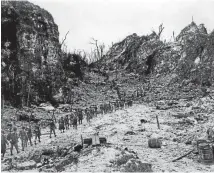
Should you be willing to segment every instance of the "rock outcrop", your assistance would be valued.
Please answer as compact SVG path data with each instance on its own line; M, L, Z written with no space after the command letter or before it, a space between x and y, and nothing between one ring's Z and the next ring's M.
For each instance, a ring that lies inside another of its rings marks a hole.
M157 35L154 31L151 35L141 37L136 35L135 33L127 37L122 41L113 45L107 53L105 57L98 63L102 63L104 69L108 68L109 70L124 69L128 70L130 72L134 72L142 74L150 74L152 71L155 65L153 59L156 54L157 54L159 49L164 45L162 41L159 40Z
M181 82L188 79L196 84L200 84L207 81L211 82L213 78L211 74L211 70L213 67L214 58L213 57L213 32L208 34L206 29L203 24L197 25L193 22L183 29L173 42L163 42L159 39L158 35L154 32L152 34L145 36L137 36L137 34L134 34L127 37L122 41L113 45L107 53L101 60L96 63L102 63L102 70L107 70L111 71L120 70L137 73L144 76L152 75L153 76L157 76L171 74L177 81Z
M53 18L51 14L45 10L27 1L5 1L0 3L2 4L1 10L2 18L1 22L2 32L2 42L1 46L2 50L2 59L1 63L2 69L2 79L4 99L6 100L8 99L15 98L14 104L17 105L24 101L24 97L30 97L25 95L27 88L38 88L33 83L39 84L32 79L36 78L44 81L47 76L47 71L51 71L53 72L56 67L57 62L60 51L59 36L58 27L55 23ZM21 83L25 83L26 85L20 87Z

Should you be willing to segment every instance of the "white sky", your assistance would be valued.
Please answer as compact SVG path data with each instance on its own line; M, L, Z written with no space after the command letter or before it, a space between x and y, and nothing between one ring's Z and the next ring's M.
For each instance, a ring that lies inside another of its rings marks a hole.
M58 25L60 34L60 40L61 42L68 30L70 31L65 42L69 50L80 49L84 49L89 52L92 46L90 43L92 37L102 42L107 46L111 45L111 43L120 41L130 34L136 33L139 35L149 34L153 28L156 32L162 22L165 28L161 37L170 41L170 39L174 30L176 35L186 26L191 23L193 15L194 20L197 24L204 23L210 33L214 28L214 0L63 0L30 0L30 1L51 13L54 18L56 24Z

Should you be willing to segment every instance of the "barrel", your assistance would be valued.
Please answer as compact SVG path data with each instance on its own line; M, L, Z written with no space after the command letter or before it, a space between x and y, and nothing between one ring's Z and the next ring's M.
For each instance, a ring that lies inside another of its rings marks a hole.
M85 138L83 141L84 144L91 145L92 143L92 138Z
M202 143L198 145L199 151L199 159L202 163L207 164L214 163L213 152L213 150L211 146L207 143Z
M100 137L99 140L100 140L100 144L106 144L107 143L107 139L103 137Z
M148 140L148 146L151 148L160 148L162 144L161 140L158 138L152 138Z
M199 145L202 144L207 144L207 140L203 139L199 139L198 141L197 139L197 149L199 152Z

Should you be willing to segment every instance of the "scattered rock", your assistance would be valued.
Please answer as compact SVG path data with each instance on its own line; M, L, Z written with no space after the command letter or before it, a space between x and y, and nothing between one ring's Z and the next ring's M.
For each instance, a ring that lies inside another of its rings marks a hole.
M36 168L38 168L42 167L42 163L37 163L36 166Z
M118 166L120 166L126 163L127 163L128 160L132 158L136 158L136 156L134 154L130 153L125 153L120 155L119 155L117 159L115 160L115 164Z
M73 153L69 155L68 155L64 158L59 161L59 162L55 164L55 167L57 171L63 171L64 170L64 166L67 165L71 164L73 161L73 163L77 163L78 161L78 155L74 153Z
M135 135L135 132L131 131L128 131L124 134L127 135Z
M29 170L35 168L36 168L36 162L32 160L31 160L29 161L28 161L20 163L17 164L17 169L20 170Z
M152 172L152 165L148 163L143 163L138 159L131 159L119 170L122 172Z

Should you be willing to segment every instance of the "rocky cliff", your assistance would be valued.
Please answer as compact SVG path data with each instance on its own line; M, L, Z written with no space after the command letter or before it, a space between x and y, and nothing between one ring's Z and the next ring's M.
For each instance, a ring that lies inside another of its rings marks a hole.
M163 46L164 46L163 42L159 40L157 35L153 31L153 33L147 36L143 36L141 37L136 34L135 33L129 36L128 36L122 41L113 45L107 53L105 57L98 62L99 63L103 64L103 69L113 70L120 69L125 69L129 71L130 72L134 72L142 74L148 74L152 72L154 65L153 60L152 62L153 57L157 54L159 49Z
M144 76L152 75L155 76L165 75L169 74L173 76L181 82L184 80L189 79L193 81L198 84L205 81L204 83L213 81L213 78L211 74L213 67L214 58L213 57L213 38L213 32L208 34L206 29L203 24L197 25L193 22L183 29L173 42L163 42L159 39L158 35L154 32L152 34L145 36L139 36L136 34L131 35L127 37L122 41L113 45L107 53L98 63L103 64L102 69L105 70L115 71L116 69L134 72Z
M2 93L6 100L12 97L16 100L14 104L18 104L23 101L30 97L26 95L28 88L33 88L39 82L31 80L36 76L41 79L45 79L47 77L46 72L51 70L53 72L56 67L57 61L59 54L60 49L59 40L59 36L58 27L55 23L53 18L50 13L43 9L29 2L25 1L7 1L1 2L2 18L1 16L2 38L2 42L1 46L2 50L2 59L1 63L2 69L2 85L3 83ZM21 83L27 84L21 87Z

